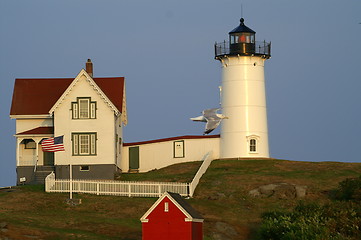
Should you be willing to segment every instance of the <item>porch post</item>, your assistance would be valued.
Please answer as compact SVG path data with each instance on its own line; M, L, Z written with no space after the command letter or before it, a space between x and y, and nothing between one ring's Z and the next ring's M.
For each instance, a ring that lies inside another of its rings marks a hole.
M73 186L71 185L73 184L72 181L72 165L70 162L69 167L69 172L70 170L69 174L70 180L69 178L70 188L69 190L70 194L69 198L72 199Z
M35 139L32 139L35 141L36 145L36 153L35 151L36 157L36 161L34 167L34 172L36 172L37 166L39 159L39 153L38 155L39 147L38 145L40 143Z
M16 150L16 161L17 167L20 166L20 145L21 141L18 136L17 138L16 136L16 143L17 141Z

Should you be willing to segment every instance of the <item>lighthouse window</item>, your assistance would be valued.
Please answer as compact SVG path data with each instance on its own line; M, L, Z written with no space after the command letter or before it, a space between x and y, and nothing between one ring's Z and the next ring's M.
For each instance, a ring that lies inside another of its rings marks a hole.
M243 35L239 36L239 42L244 43L245 42L249 42L249 36L246 36L242 34Z
M256 142L257 144L256 140L257 139L250 139L250 152L256 152Z

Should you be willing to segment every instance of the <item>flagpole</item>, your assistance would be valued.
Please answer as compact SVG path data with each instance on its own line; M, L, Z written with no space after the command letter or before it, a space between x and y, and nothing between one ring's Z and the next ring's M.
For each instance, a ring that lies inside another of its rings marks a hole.
M69 169L70 173L69 171L70 179L70 199L72 199L72 192L73 188L72 183L72 165L70 162L69 167Z

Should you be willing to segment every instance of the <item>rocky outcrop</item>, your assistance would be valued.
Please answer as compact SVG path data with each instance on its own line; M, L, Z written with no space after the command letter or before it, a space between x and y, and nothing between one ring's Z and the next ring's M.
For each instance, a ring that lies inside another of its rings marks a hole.
M305 197L306 193L307 186L302 186L293 184L285 183L274 183L272 184L264 185L250 191L249 190L249 195L253 197L274 197L280 199L288 199L301 198Z

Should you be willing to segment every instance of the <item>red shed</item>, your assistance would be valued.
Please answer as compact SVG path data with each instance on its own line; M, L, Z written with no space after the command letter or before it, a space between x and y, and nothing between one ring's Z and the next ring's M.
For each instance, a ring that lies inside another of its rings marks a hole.
M177 193L165 192L140 219L142 223L142 240L149 240L203 240L203 217L195 210Z

